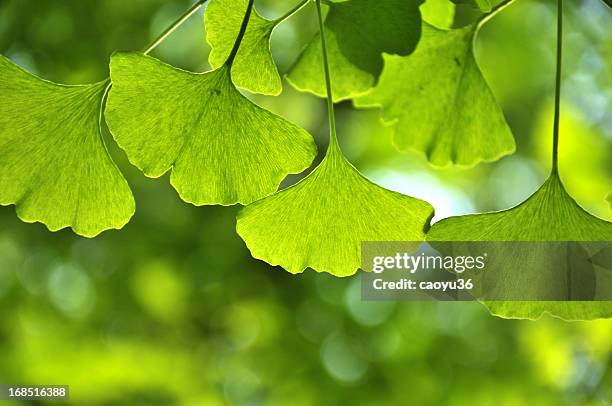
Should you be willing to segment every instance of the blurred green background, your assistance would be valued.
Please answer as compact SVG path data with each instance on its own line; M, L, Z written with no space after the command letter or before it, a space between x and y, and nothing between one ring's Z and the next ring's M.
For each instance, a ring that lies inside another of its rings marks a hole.
M612 403L612 320L566 323L549 317L534 322L496 319L477 303L362 303L358 277L338 279L308 271L297 277L253 259L234 231L236 207L194 207L180 201L166 178L149 180L134 169L105 133L110 150L132 186L138 206L134 219L121 231L110 231L91 241L65 231L50 234L43 225L20 223L11 207L0 207L0 384L69 384L74 405L404 405L607 405ZM518 154L468 170L431 168L420 154L400 154L391 146L389 129L379 125L376 111L356 111L347 102L338 106L340 142L349 158L370 178L389 188L428 200L437 210L436 220L452 215L510 208L535 191L548 174L554 76L555 0L518 0L483 29L477 43L477 58L517 138ZM185 0L0 0L0 53L44 78L71 85L105 79L109 57L115 50L139 50L194 2ZM612 12L598 0L567 0L564 85L561 127L561 174L573 196L592 213L611 221L612 213L604 198L612 189ZM324 101L286 87L280 98L254 97L257 102L309 129L323 151L328 137ZM208 69L202 10L154 52L155 57L194 72ZM272 49L282 72L286 72L317 27L313 8L309 7L275 31ZM279 16L294 6L296 0L256 0L259 11L267 17ZM472 21L476 13L466 8L457 8L456 26Z

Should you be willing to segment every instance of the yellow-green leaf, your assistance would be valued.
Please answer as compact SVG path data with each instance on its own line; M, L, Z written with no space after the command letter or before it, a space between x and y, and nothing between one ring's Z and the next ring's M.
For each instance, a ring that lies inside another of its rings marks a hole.
M25 222L42 222L53 232L70 226L76 234L88 237L93 237L105 230L122 228L131 218L135 210L135 203L128 184L108 154L101 136L100 124L102 103L107 86L107 82L78 86L65 86L42 80L21 69L4 57L0 55L0 205L15 205L19 217Z
M567 192L557 174L552 174L542 187L527 200L514 208L500 212L454 217L443 220L433 225L426 237L431 241L612 241L612 223L603 220L593 216L581 208ZM519 318L536 319L546 313L568 320L580 320L612 317L612 301L488 301L484 303L494 315L507 318ZM520 283L529 284L530 278L524 275L515 279L498 281L509 289L521 289ZM516 261L516 272L521 273L520 256L509 260ZM542 272L559 272L552 267L542 267ZM562 278L566 276L553 274L549 276ZM526 290L531 286L521 286Z
M422 0L349 0L351 1L330 4L330 9L325 22L325 34L327 42L331 75L333 84L333 100L338 101L351 98L366 92L375 85L383 68L382 53L406 55L412 52L419 40L421 29L421 20L419 8ZM322 97L326 96L326 87L322 75L322 60L320 34L317 34L304 50L288 76L289 82L297 89L310 92Z
M491 2L490 0L452 0L454 3L459 4L466 4L470 6L478 9L481 11L486 12L490 11L492 7Z
M354 100L357 107L382 107L382 120L393 127L395 145L401 150L411 149L425 153L430 162L437 166L449 165L472 166L482 161L491 162L515 151L515 142L501 109L497 103L478 66L473 53L473 41L478 29L476 24L453 30L440 30L424 23L422 37L415 53L405 56L385 55L385 68L378 84L369 94Z
M444 29L450 29L453 25L455 13L455 5L449 0L426 0L420 7L422 15L423 21L437 28Z
M276 25L276 21L271 21L261 17L254 8L251 13L247 28L232 66L232 78L235 85L254 93L260 93L270 95L277 95L281 93L282 89L281 79L271 54L270 45L270 38ZM207 40L212 49L209 55L209 62L214 69L219 68L226 62L240 29L249 0L211 0L206 9L205 20L207 35Z
M232 83L227 65L215 70L201 74L186 72L139 53L118 53L111 58L111 78L113 83L106 110L107 121L113 135L132 163L148 176L156 178L172 169L170 180L182 199L195 205L248 203L273 193L288 174L301 172L310 165L316 154L316 147L311 136L304 130L282 118L256 105L243 96Z
M299 273L309 267L319 272L325 272L338 276L346 276L354 274L360 266L361 241L411 241L424 239L424 228L433 214L433 208L426 202L385 189L371 182L358 172L345 158L336 145L332 144L324 160L311 174L295 185L245 207L238 215L237 232L246 243L253 256L274 265L279 265L291 273Z

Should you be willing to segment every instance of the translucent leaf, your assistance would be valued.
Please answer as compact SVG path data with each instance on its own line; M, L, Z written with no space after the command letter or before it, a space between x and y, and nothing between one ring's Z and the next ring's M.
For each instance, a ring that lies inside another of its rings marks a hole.
M263 18L253 8L245 35L241 43L232 68L232 78L235 85L251 92L277 96L282 90L281 80L270 50L270 38L276 25L276 21L271 21ZM206 8L205 21L207 33L207 40L213 50L209 55L209 62L214 69L222 66L229 56L236 38L238 35L249 0L212 0Z
M408 240L423 240L425 226L433 215L433 208L426 202L384 189L363 177L345 158L336 146L332 145L323 161L312 173L295 185L245 207L238 215L237 230L254 257L284 268L291 273L299 273L309 267L319 272L327 272L337 276L347 276L355 273L360 265L361 242L375 240L385 241Z
M566 191L559 177L553 174L536 193L527 200L514 208L499 212L448 218L433 225L427 236L428 240L436 241L612 241L612 224L589 214L580 207ZM568 320L594 319L612 317L612 302L563 301L490 301L484 303L494 315L509 318L519 318L536 319L546 313ZM529 288L530 279L521 274L521 278L499 282L507 284L509 290L522 287L511 285L519 280L525 280L525 291ZM541 272L552 272L559 271L552 267L542 267ZM517 272L521 273L521 267L516 265ZM520 264L520 257L513 260Z
M486 12L490 11L492 7L491 2L490 0L452 0L454 3L459 4L466 4L473 7L478 9L484 12Z
M610 204L610 208L612 209L612 192L608 194L607 199L608 203Z
M25 222L42 222L53 232L69 226L79 235L92 237L108 229L119 229L129 221L135 210L135 203L128 184L108 154L102 140L100 131L101 107L107 83L78 86L63 86L39 79L18 67L0 55L0 205L16 205L18 216Z
M426 0L421 6L420 8L423 20L434 27L442 29L447 29L451 28L454 21L455 11L455 5L449 0Z
M425 153L431 163L437 166L452 164L463 166L472 166L482 161L494 161L515 151L515 142L501 109L498 105L479 68L473 54L473 41L477 31L476 25L448 31L442 30L423 24L422 38L415 52L407 57L385 55L385 68L378 84L370 93L355 100L355 105L361 107L381 106L383 122L394 125L394 142L400 150L412 149Z
M118 53L111 58L111 77L113 84L107 105L106 116L109 127L117 142L127 154L129 160L149 177L159 177L171 169L170 181L182 199L195 205L249 203L275 191L284 177L291 173L299 173L309 166L316 154L316 147L311 136L305 131L284 119L256 105L243 96L233 85L226 65L216 70L200 74L183 71L139 53Z
M374 86L383 69L382 53L405 55L412 53L419 40L421 29L421 21L419 7L421 0L351 0L346 2L331 4L325 23L325 29L333 88L333 100L337 101L351 98L366 92ZM320 34L317 34L302 53L287 78L291 84L299 90L308 91L322 97L326 94L325 83L321 74L322 64Z

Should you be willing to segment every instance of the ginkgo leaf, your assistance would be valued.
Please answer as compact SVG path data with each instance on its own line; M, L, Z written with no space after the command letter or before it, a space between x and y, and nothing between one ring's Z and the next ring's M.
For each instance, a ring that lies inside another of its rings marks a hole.
M108 154L101 137L100 124L102 102L108 83L104 82L95 84L79 86L65 86L42 80L21 69L0 54L0 205L16 205L17 214L25 222L42 222L53 232L70 226L78 235L93 237L105 230L122 228L131 218L135 210L135 203L128 184Z
M361 241L410 241L423 239L425 226L433 215L433 208L426 202L385 189L367 180L345 158L334 143L320 165L304 179L293 186L256 202L242 209L237 218L237 232L246 243L253 256L274 265L279 265L291 273L299 273L309 267L319 272L326 272L338 276L346 276L354 274L360 266Z
M413 51L419 40L421 29L421 20L419 6L423 0L351 0L346 2L330 4L330 9L325 22L325 35L328 40L329 60L332 80L334 84L333 93L334 102L351 98L366 92L374 86L383 69L382 53L408 55ZM299 90L308 91L324 98L326 91L325 82L320 74L322 65L320 34L317 34L304 50L287 77L290 83Z
M316 154L316 147L312 138L306 131L278 116L256 105L243 96L232 84L227 64L213 71L200 74L186 72L139 53L118 53L111 58L111 77L113 85L109 95L106 112L107 122L116 141L127 154L129 160L147 176L157 178L172 168L170 180L182 199L195 205L249 203L274 192L284 177L291 173L299 173L309 166Z
M451 28L454 21L455 11L455 6L450 0L426 0L420 7L423 20L432 26L443 29L447 29Z
M608 203L610 204L610 208L612 209L612 192L608 194L607 199Z
M382 107L382 118L385 123L394 125L394 143L401 150L411 149L423 152L434 166L453 164L464 166L472 166L482 161L491 162L515 151L515 142L501 109L482 75L473 54L473 41L478 29L476 24L453 30L440 30L424 23L422 38L415 52L407 57L385 55L385 68L378 84L369 94L354 100L357 107Z
M581 208L566 191L558 175L552 174L542 187L523 203L511 209L499 212L447 218L433 225L426 238L431 241L612 241L612 223L603 220L593 216ZM488 301L484 303L494 315L510 318L538 319L544 312L567 320L580 320L612 317L612 301ZM530 277L518 274L516 278L497 281L510 292L530 289ZM521 257L517 256L508 260L516 261L518 265L513 267L519 274L523 269L520 265ZM540 272L560 272L553 267L541 267ZM534 275L532 279L554 278L557 274L551 275ZM557 275L560 279L566 275Z
M270 38L277 22L264 19L253 9L250 16L246 32L232 66L232 78L235 85L252 92L270 95L279 95L282 90L281 80L270 50ZM211 0L206 10L205 21L208 42L212 49L209 55L209 62L214 69L219 68L225 63L231 52L235 40L240 30L246 9L248 5L248 0Z
M478 9L484 12L490 11L492 7L490 0L452 0L453 3L460 4L466 4Z

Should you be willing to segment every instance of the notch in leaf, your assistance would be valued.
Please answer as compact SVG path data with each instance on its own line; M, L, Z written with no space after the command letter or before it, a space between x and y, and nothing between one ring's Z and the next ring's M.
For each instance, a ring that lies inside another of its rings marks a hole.
M237 232L246 243L253 256L274 265L279 265L292 273L299 273L310 267L319 272L327 272L337 276L347 276L355 273L360 265L360 251L362 241L411 241L424 239L424 229L433 215L433 208L426 202L385 189L371 182L346 160L338 146L331 95L331 82L328 67L324 33L321 38L327 88L330 125L330 141L325 158L308 176L293 186L251 204L240 211L237 220ZM317 10L321 31L323 26L319 0L317 0Z
M499 212L455 217L445 219L433 225L426 238L432 241L612 241L612 223L600 219L583 210L567 192L559 176L558 161L561 67L562 33L562 0L558 0L559 4L558 19L558 35L555 116L553 135L552 171L547 181L526 201L511 209ZM606 301L515 301L489 301L484 303L491 313L500 317L536 319L546 313L567 320L582 320L612 317L612 302ZM499 280L499 284L510 291L518 289L529 289L530 280L525 274L515 280ZM538 279L563 278L567 275L555 274L559 270L552 267L545 267L540 270L550 274L545 276L539 274ZM513 259L517 264L517 272L521 272L519 256ZM542 292L544 298L547 292ZM517 280L523 281L521 285Z
M129 186L107 152L101 134L101 109L108 82L77 86L59 85L39 78L16 66L5 57L0 55L0 205L15 205L19 217L25 222L42 222L53 232L69 226L77 234L87 237L93 237L106 230L122 228L131 218L135 210L135 203Z
M270 49L270 38L275 28L281 23L301 9L309 1L307 0L299 3L296 7L280 18L273 20L264 19L254 8L251 14L245 34L232 67L232 77L235 85L251 92L269 95L279 95L282 90L282 83ZM248 6L248 0L211 0L206 9L205 22L208 42L212 49L209 55L209 64L216 69L223 65L232 51L232 45L239 32L245 11Z
M325 21L325 34L328 39L330 70L331 77L334 84L333 93L333 101L339 101L355 97L368 91L375 85L383 69L383 52L391 54L408 55L414 50L419 40L421 31L421 17L419 9L422 0L350 0L342 3L329 3L329 12ZM320 34L317 34L304 50L287 77L290 83L299 90L310 92L321 97L326 96L326 86L319 74L323 68L322 63Z
M312 138L305 130L258 106L243 96L232 82L232 66L245 33L246 27L253 4L251 0L244 16L242 25L231 52L224 64L216 70L198 74L181 70L139 53L118 53L111 58L111 78L113 83L106 112L108 125L118 144L125 150L130 161L148 176L156 178L171 170L170 181L182 199L195 205L248 203L274 192L286 174L301 172L309 166L316 154L316 147Z
M422 37L414 53L407 56L384 55L385 67L378 84L371 92L355 100L356 107L382 107L381 118L384 123L393 126L393 140L399 151L414 150L424 153L434 166L444 166L452 164L466 167L473 166L480 162L492 162L515 151L515 141L503 113L479 68L473 53L474 41L480 27L485 19L459 29L441 30L424 23ZM488 19L501 9L501 7L484 16Z

